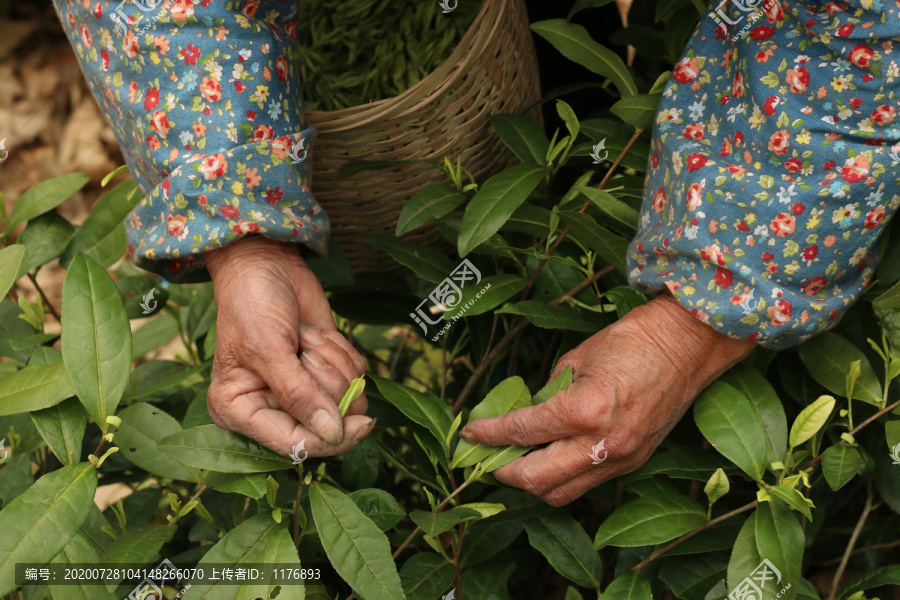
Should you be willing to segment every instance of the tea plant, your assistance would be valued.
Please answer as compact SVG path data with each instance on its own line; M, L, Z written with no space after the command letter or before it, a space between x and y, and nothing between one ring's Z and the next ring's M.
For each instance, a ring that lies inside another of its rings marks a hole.
M368 360L366 393L378 426L342 458L311 459L300 446L287 458L212 424L205 405L217 319L211 284L169 286L119 260L127 249L121 223L139 199L132 182L120 183L104 196L84 223L74 227L55 208L88 183L77 173L45 182L23 194L9 214L0 213L0 390L0 435L9 441L0 471L0 593L8 598L106 599L127 597L137 582L117 576L75 586L40 581L21 587L14 565L127 564L153 566L166 559L178 566L271 563L332 568L337 578L331 585L286 585L267 581L234 585L195 580L164 588L165 597L409 600L516 598L721 599L761 582L766 598L807 599L831 598L861 600L900 584L897 535L900 530L900 438L896 377L900 374L900 246L895 225L880 251L876 282L833 331L779 354L760 348L704 391L684 419L643 466L560 509L496 481L491 473L532 448L479 446L460 440L457 431L467 421L545 402L572 382L571 369L546 382L559 356L647 299L626 285L624 251L637 226L650 127L665 75L636 80L617 56L592 40L584 29L560 19L535 23L532 28L569 58L610 81L621 97L607 112L580 119L566 102L555 102L563 127L549 136L521 115L494 115L491 125L520 162L482 182L473 180L461 159L444 160L448 183L416 193L399 217L397 236L432 222L479 274L478 285L466 285L445 322L430 328L413 320L424 296L458 269L459 260L389 235L374 238L404 269L401 273L353 276L339 248L309 262L326 286L341 327ZM36 272L57 258L67 269L60 310L42 298L27 301L24 290L38 291ZM98 485L125 484L132 492L102 512L92 501ZM667 2L665 44L675 49L685 11ZM599 166L589 156L605 151L609 158Z

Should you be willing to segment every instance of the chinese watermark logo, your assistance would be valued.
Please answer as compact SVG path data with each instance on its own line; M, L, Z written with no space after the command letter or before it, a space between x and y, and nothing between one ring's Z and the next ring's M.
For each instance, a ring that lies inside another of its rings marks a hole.
M891 150L889 154L892 162L892 166L900 165L900 142L896 143L898 144L893 145ZM2 150L2 141L0 141L0 150ZM0 162L2 162L1 158Z
M489 283L478 292L474 298L462 306L462 289L471 279L475 285L480 284L482 277L480 271L466 258L451 272L450 276L442 281L417 307L415 313L409 314L422 329L423 333L427 335L428 329L426 324L436 326L442 322L442 314L460 307L459 311L450 320L431 340L436 341L442 335L473 305L490 286ZM423 306L431 300L432 307L426 310ZM429 315L437 315L433 320Z
M605 161L608 157L609 152L605 150L606 137L599 142L593 146L590 156L593 160L593 164L600 164ZM600 155L600 151L604 151L602 157Z
M155 287L149 293L143 296L143 300L140 304L141 309L142 307L143 314L148 315L152 313L157 307L157 303L154 299Z
M779 570L767 559L764 559L754 570L749 577L745 577L735 588L729 595L729 600L762 600L763 596L763 591L768 581L774 581L776 585L780 585L782 581L782 576ZM773 596L780 599L786 591L791 588L791 584L789 583Z
M152 577L147 577L132 590L126 600L156 600L164 598L163 592L160 586L167 580L173 579L180 570L168 559L165 559L149 572ZM173 600L180 598L192 586L189 584L176 595Z
M439 5L442 9L443 14L451 13L458 5L458 0L453 0L452 5L449 2L449 0L440 0Z
M5 446L5 437L0 442L0 464L4 463L8 457L8 452Z
M442 596L441 600L455 600L456 597L455 594L456 591L454 587L447 595L443 596Z
M738 16L736 20L732 20L727 16L723 10L723 6L728 2L733 3L740 11L745 12L756 11L748 17L748 23L737 33L732 37L732 41L736 41L749 30L750 26L762 16L763 11L771 9L776 4L777 0L766 0L761 10L757 10L762 2L762 0L722 0L714 12L710 15L725 32L728 28L725 23L732 25L736 25L743 20L744 15Z
M157 10L160 6L163 0L123 0L115 10L110 15L110 19L114 22L116 31L123 37L127 34L131 18L126 12L126 5L133 4L135 8L145 13ZM137 35L149 29L155 19L148 19L142 28L134 33ZM172 3L172 0L166 0L162 10L166 10Z
M605 448L605 444L606 438L605 438L592 447L590 455L589 455L593 462L591 463L594 465L600 464L606 460L608 456L608 452ZM601 458L600 454L601 450L603 452L603 456Z
M305 448L305 438L293 447L289 457L293 460L292 464L296 465L300 464L305 461L308 456L308 452ZM302 458L300 456L300 451L304 452Z
M0 163L4 162L8 158L9 154L5 147L6 138L2 139L4 140L0 140Z
M900 465L900 443L896 444L891 450L890 455L893 460L892 464L896 465Z
M292 164L298 164L304 161L307 157L308 151L304 147L305 143L305 139L301 139L294 145L291 151L287 154L291 159Z

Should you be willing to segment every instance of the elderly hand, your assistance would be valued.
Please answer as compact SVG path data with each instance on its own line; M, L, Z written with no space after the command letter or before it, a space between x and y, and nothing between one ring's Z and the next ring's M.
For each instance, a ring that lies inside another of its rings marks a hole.
M328 456L345 452L371 431L375 421L364 415L368 405L364 394L351 404L346 418L342 418L337 407L351 380L364 374L365 363L360 355L336 329L326 297L318 280L299 255L296 245L277 242L258 236L251 236L204 254L212 278L218 309L215 356L207 404L212 421L221 427L249 436L269 448L286 456L303 439L310 456Z
M596 334L560 359L551 378L571 364L575 380L568 388L541 405L520 409L499 417L474 420L461 430L460 436L467 441L491 445L527 445L551 444L516 460L492 473L498 480L538 496L555 507L567 504L598 484L633 471L642 466L683 415L699 393L725 371L748 355L756 344L723 336L688 312L668 293L634 309L614 324ZM605 438L606 460L594 466L591 456L592 447Z

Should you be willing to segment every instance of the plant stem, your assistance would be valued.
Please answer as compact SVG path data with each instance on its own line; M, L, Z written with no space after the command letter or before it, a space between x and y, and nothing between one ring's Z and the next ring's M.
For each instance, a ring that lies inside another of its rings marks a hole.
M526 318L519 318L513 322L507 333L490 352L486 354L467 382L452 408L454 414L458 413L473 390L478 381L491 364L508 344L515 338L517 334L530 323ZM551 307L560 304L570 297L574 296L614 268L609 266L596 272L565 293L548 303Z
M466 527L466 523L461 523L459 526L459 532L458 532L456 549L454 554L455 576L455 588L459 596L459 600L462 600L461 569L459 564L462 546Z
M42 288L38 283L34 275L30 273L26 274L47 306L50 312L59 323L61 323L61 318L60 314L51 302Z
M439 504L435 511L435 513L439 512L454 498L463 490L476 480L480 473L476 472L451 494ZM392 555L392 559L395 561L400 554L412 541L422 528L417 526L408 537Z
M871 480L867 480L867 496L865 505L848 543L840 563L833 577L831 591L827 600L835 600L839 584L845 570L854 546L869 515L872 510L873 500L873 493Z
M878 418L892 411L900 405L900 400L899 400L879 411L861 423L855 428L850 431L850 436L855 436L856 434ZM805 469L813 466L823 459L824 452L822 452L803 467ZM843 439L837 443L845 446L846 444Z
M696 534L714 525L727 519L747 511L757 506L758 501L754 501L739 508L707 522L706 524L678 538L659 550L653 553L630 570L637 572L645 566L660 556Z

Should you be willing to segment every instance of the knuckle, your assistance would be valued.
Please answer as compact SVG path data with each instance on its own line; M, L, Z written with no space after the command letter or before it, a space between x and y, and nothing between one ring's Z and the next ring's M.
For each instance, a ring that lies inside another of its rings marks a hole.
M539 473L532 467L525 466L520 470L519 477L522 485L522 489L527 492L537 496L541 496L547 492L547 485Z
M513 442L518 445L530 445L526 442L528 434L527 425L523 416L518 412L509 413L509 435Z

